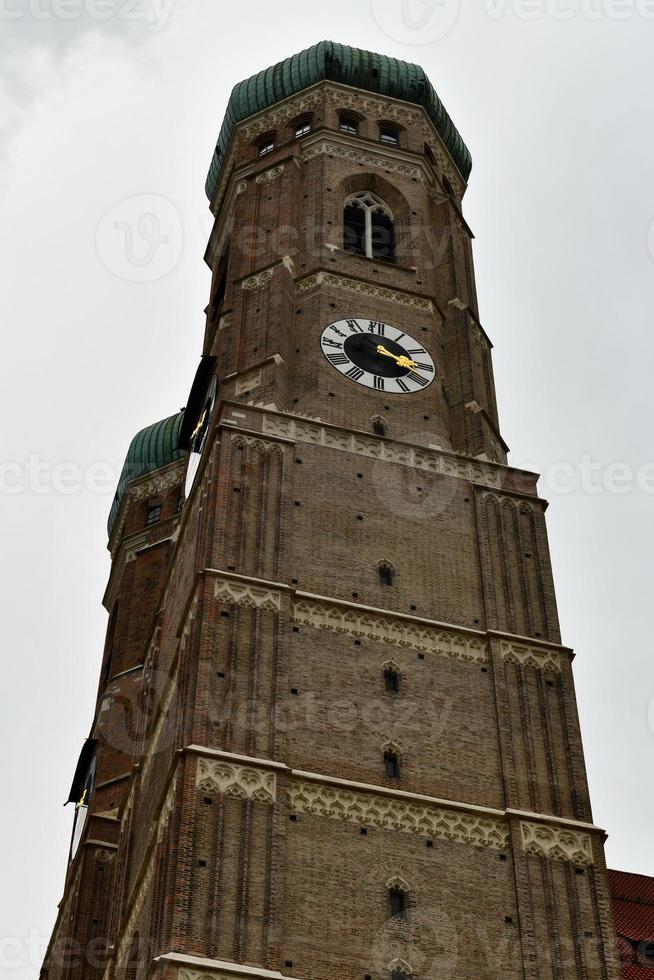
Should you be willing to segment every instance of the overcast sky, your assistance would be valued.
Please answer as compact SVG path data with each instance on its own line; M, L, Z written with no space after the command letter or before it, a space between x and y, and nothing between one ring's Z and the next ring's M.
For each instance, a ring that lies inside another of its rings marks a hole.
M332 39L423 64L473 153L474 167L464 209L476 238L475 255L482 321L495 344L495 366L503 433L512 448L511 461L542 471L564 641L577 650L576 681L596 822L609 829L608 858L611 866L654 874L652 751L654 747L654 666L651 634L654 489L652 312L654 308L654 142L652 138L654 1L644 0L467 0L466 9L456 0L332 0L322 5L302 0L220 0L0 0L0 186L2 274L0 317L5 336L0 371L3 395L0 502L2 525L1 609L4 632L3 787L0 970L19 980L38 974L37 937L48 938L62 890L73 811L62 808L91 718L106 622L101 600L107 578L106 523L115 480L133 433L184 405L200 351L209 276L202 259L210 224L203 183L232 84L321 39ZM122 250L116 246L116 221L124 234ZM150 211L159 222L133 223Z

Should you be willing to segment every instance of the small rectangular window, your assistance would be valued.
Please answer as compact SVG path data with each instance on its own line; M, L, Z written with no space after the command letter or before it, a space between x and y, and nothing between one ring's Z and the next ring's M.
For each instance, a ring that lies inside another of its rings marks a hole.
M340 118L339 129L342 131L354 135L358 134L359 125L358 120L351 116L343 116Z
M307 134L311 131L311 125L310 121L304 121L296 126L295 131L295 139L299 138Z
M156 505L148 507L146 523L148 527L149 526L155 524L160 521L161 515L161 506Z
M388 125L380 126L380 142L391 145L399 145L399 132L395 127Z
M258 151L259 157L262 157L272 152L275 148L275 143L273 139L264 140L259 146Z

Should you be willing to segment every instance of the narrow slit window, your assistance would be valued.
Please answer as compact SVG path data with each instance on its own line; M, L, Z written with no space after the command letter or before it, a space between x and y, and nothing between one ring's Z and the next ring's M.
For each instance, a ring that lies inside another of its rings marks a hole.
M395 668L389 667L384 670L384 679L386 692L392 694L400 694L400 674Z
M407 893L401 888L395 886L389 889L389 900L391 915L393 918L406 919L407 915Z
M384 563L379 566L379 573L380 583L382 586L389 587L393 586L394 582L394 569L390 564Z
M385 776L389 779L400 780L400 761L398 753L393 750L387 750L384 754L384 766Z

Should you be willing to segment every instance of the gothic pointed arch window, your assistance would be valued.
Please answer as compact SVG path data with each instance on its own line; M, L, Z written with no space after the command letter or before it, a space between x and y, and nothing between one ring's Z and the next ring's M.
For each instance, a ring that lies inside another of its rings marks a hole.
M392 918L404 920L407 918L407 913L409 905L409 888L406 882L399 878L395 878L387 883L390 912Z
M389 745L384 748L383 758L384 764L384 774L387 779L392 780L400 780L401 774L400 752L397 746L393 745Z
M400 693L401 687L401 672L399 667L393 662L387 662L383 667L384 685L386 693L393 695Z
M344 227L343 244L344 250L370 258L391 262L395 260L395 226L392 212L386 203L376 195L368 191L354 193L344 202Z

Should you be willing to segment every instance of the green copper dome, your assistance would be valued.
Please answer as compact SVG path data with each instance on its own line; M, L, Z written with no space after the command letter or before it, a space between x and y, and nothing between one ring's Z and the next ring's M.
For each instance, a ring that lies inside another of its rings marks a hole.
M184 411L178 414L158 422L143 429L132 439L121 474L108 521L108 532L110 537L120 509L126 488L130 481L156 470L182 458L186 454L177 448Z
M472 166L471 155L429 80L421 67L389 57L331 42L323 41L237 84L232 92L206 182L206 194L212 200L235 126L242 120L323 80L329 80L423 106L427 112L464 179L468 179Z

